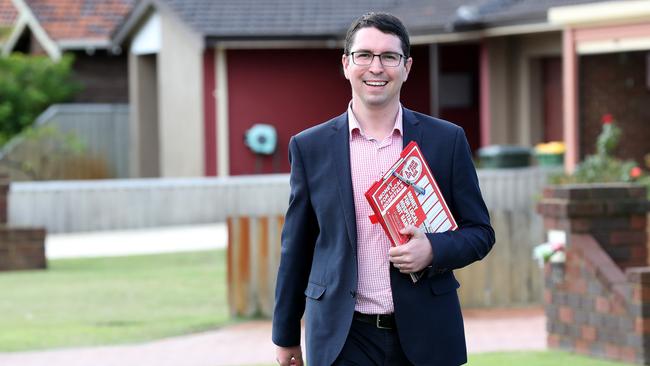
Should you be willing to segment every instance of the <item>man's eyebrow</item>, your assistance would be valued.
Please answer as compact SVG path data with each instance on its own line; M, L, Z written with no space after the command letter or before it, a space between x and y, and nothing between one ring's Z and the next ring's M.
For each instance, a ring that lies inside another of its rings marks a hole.
M352 51L349 53L364 52L369 53L373 53L374 55L374 52L368 49L358 49L353 51ZM400 52L398 51L383 51L378 54L400 54Z

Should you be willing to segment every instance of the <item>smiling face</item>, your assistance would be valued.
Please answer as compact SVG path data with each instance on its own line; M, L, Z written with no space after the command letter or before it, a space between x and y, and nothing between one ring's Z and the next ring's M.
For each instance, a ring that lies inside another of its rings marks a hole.
M360 66L353 63L351 55L343 55L342 61L345 77L350 81L353 97L353 104L362 103L367 109L377 109L399 104L400 90L402 85L407 79L412 62L412 58L403 59L397 67L386 67L381 64L379 57L374 57L371 64L367 66ZM365 27L356 32L350 51L355 52L365 51L374 54L390 52L401 54L403 53L400 39L396 35L385 33L373 27Z

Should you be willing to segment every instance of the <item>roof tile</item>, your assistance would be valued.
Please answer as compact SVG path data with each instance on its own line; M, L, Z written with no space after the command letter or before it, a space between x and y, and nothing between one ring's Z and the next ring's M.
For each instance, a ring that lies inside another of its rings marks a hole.
M11 27L14 23L17 18L18 13L11 0L0 0L0 28L4 28Z
M111 33L132 8L136 0L25 0L31 9L34 15L52 40L58 41L65 39L80 39L109 40Z

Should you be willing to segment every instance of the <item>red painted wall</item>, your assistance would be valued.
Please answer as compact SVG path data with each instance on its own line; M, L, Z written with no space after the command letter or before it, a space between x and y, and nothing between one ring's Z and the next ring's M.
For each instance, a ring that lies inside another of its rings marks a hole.
M428 46L417 46L411 48L411 56L413 59L413 64L407 82L402 87L401 96L401 100L404 107L426 114L430 114L430 79L429 56L429 51Z
M306 128L329 119L343 112L351 97L348 84L342 73L341 62L341 52L337 50L228 50L227 54L229 117L230 175L284 172L289 172L287 148L290 137ZM276 126L278 134L278 148L274 156L257 157L244 145L244 134L254 123L267 123Z
M563 141L563 107L562 103L563 99L562 76L562 61L561 57L548 57L541 59L543 95L543 111L544 141Z
M230 175L289 172L287 147L290 137L304 129L339 115L345 111L351 98L350 87L342 72L341 61L342 50L303 49L299 50L227 50L229 116ZM413 56L416 62L408 81L404 86L402 99L405 106L425 113L429 113L429 93L428 54L425 47L412 49ZM257 157L244 145L244 134L254 123L267 123L275 125L278 133L278 149L274 156Z
M472 102L470 106L459 108L441 108L440 113L440 117L461 126L464 130L469 143L473 151L480 147L480 114L479 91L479 72L480 48L478 44L459 44L455 45L444 45L440 47L440 59L439 61L441 73L467 73L472 75ZM444 89L439 91L444 94Z

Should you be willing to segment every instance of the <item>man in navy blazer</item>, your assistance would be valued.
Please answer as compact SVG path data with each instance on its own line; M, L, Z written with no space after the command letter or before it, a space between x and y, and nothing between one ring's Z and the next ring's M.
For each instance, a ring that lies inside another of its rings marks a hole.
M291 194L282 235L281 263L278 271L272 337L277 346L276 359L280 365L303 364L301 345L301 319L304 315L306 334L306 351L310 366L341 365L426 365L444 366L459 365L467 362L462 314L456 290L459 286L452 271L484 258L492 247L495 237L480 190L468 143L462 129L454 124L403 108L399 98L401 86L407 79L413 60L409 57L410 45L405 27L395 16L383 13L368 13L353 22L347 34L342 62L345 75L352 87L352 99L347 112L331 120L306 130L293 137L289 144L291 168ZM397 158L400 150L411 141L417 142L459 227L457 231L431 234L410 226L402 232L412 238L405 244L391 249L380 226L370 224L366 214L370 208L362 195ZM425 270L423 278L414 284L408 274Z

